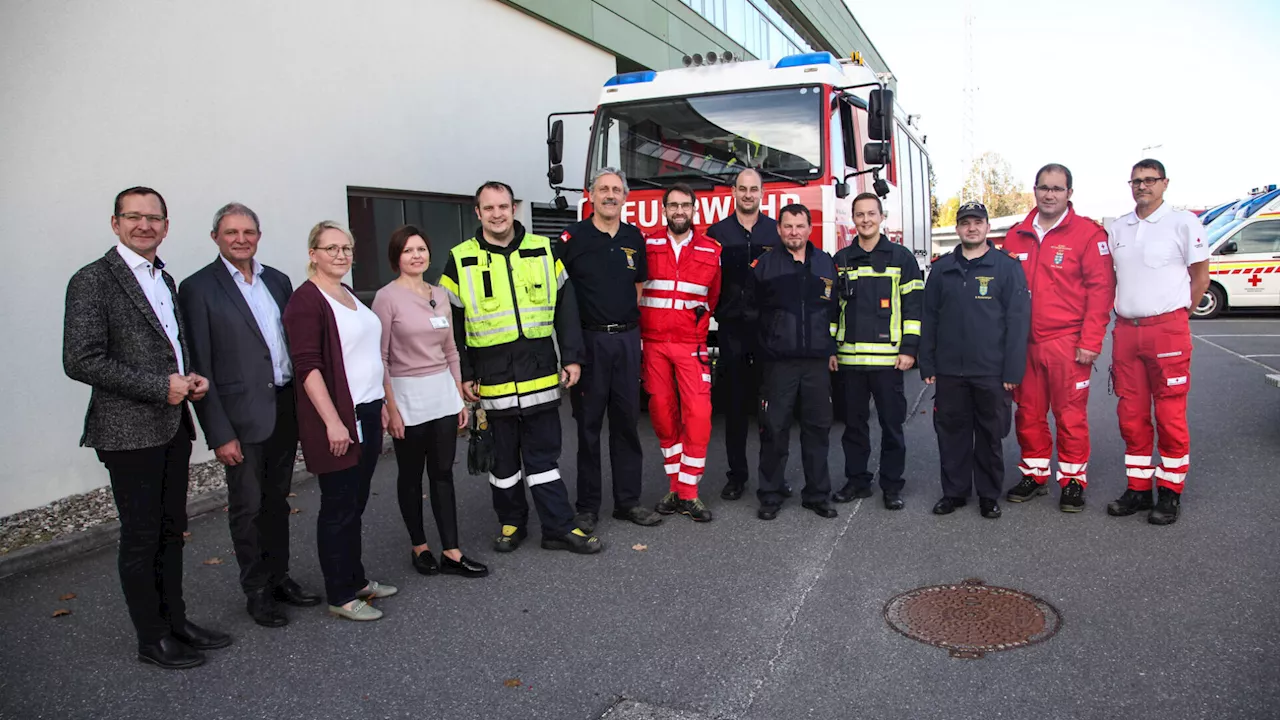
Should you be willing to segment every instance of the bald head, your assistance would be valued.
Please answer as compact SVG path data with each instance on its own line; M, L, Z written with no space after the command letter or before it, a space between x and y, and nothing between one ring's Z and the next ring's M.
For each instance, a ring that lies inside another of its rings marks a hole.
M737 214L744 216L754 216L759 213L762 190L762 176L755 169L747 168L739 172L734 183L733 193Z

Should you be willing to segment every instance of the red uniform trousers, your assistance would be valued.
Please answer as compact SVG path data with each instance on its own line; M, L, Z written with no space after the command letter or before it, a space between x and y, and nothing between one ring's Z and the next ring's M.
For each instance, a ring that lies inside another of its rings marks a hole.
M1128 488L1139 491L1150 491L1153 475L1159 486L1181 493L1189 465L1189 432L1187 422L1187 396L1190 384L1191 340L1188 315L1184 309L1162 315L1134 320L1117 317L1113 335L1113 377L1115 390L1119 400L1117 408L1120 430L1126 446L1125 462L1128 476ZM1157 428L1161 464L1157 468L1153 461L1154 440ZM1155 429L1151 416L1154 402Z
M1043 485L1051 475L1050 462L1054 447L1054 439L1050 434L1047 416L1051 409L1055 420L1059 470L1058 483L1065 487L1073 478L1082 486L1087 486L1087 469L1090 453L1087 407L1092 366L1075 363L1076 348L1079 344L1079 335L1068 335L1028 345L1026 372L1023 381L1013 394L1017 407L1015 418L1016 433L1021 450L1020 473Z
M711 373L705 344L695 343L653 342L645 340L642 352L642 372L644 387L649 396L648 410L664 456L664 468L670 482L670 490L683 500L695 499L698 495L698 484L705 470L706 453L711 433Z

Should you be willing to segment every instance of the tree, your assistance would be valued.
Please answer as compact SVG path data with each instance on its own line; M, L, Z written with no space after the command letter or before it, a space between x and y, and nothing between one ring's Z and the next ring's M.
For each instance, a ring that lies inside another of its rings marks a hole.
M1021 183L1015 181L1010 164L996 152L988 151L974 161L961 191L961 197L965 201L975 200L985 205L991 218L1002 217L1027 213L1034 205L1033 194L1023 191ZM950 224L955 224L953 216Z
M935 173L931 163L928 166L928 170L930 193L930 202L931 222L933 227L938 227L939 223L940 209L937 194L937 183Z
M959 196L953 196L945 202L937 212L935 222L935 227L946 227L956 225L956 217L960 203Z

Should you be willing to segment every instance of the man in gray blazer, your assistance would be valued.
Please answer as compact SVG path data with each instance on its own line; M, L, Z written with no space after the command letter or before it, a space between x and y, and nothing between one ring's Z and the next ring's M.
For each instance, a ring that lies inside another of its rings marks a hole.
M288 276L254 259L261 236L259 218L249 207L230 202L215 213L211 235L219 250L219 257L181 283L179 302L186 325L192 367L210 379L210 392L194 406L210 448L226 467L230 526L248 613L260 626L281 627L289 621L276 601L302 606L319 604L321 597L306 591L289 577L289 493L298 440L292 368L281 316L292 290Z
M104 256L80 269L68 283L65 306L63 359L66 375L93 387L80 445L95 448L109 475L121 526L118 561L122 589L138 638L138 659L169 669L191 668L204 662L202 651L231 645L229 635L199 627L187 619L182 593L182 551L187 524L186 503L188 464L195 429L186 402L203 398L209 381L189 369L185 327L174 305L176 286L155 252L168 233L167 206L158 191L136 186L117 194L110 224L119 241Z

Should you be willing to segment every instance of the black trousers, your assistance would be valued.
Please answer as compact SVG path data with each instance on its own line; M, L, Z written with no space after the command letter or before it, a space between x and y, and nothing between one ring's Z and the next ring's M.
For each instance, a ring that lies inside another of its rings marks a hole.
M278 584L287 578L290 552L289 539L289 506L287 498L290 489L298 442L294 388L290 383L276 393L276 421L272 435L262 443L241 443L242 463L226 468L230 530L239 567L241 588L247 592Z
M424 469L429 479L429 499L443 550L458 549L459 543L453 469L457 441L458 415L450 415L412 426L406 426L403 439L392 439L398 466L397 491L399 508L413 546L428 544L423 524L422 482Z
M381 400L356 406L356 417L363 430L363 439L360 443L360 459L356 465L340 471L320 474L318 480L321 491L321 505L317 522L317 547L321 569L324 576L327 601L330 606L339 606L354 600L357 592L368 584L362 560L362 515L369 497L372 477L382 448Z
M108 471L121 526L118 553L118 569L125 601L140 644L157 642L186 620L182 588L182 562L183 534L187 527L186 500L190 456L192 445L188 429L182 426L167 444L143 449L112 451L97 450L97 455Z
M602 502L602 478L600 438L606 411L609 424L609 449L614 509L628 509L639 504L641 488L642 452L637 428L640 414L641 345L639 328L619 333L584 330L585 359L580 380L570 393L573 415L577 423L577 511L599 514Z
M758 498L762 506L780 506L783 500L782 489L786 464L789 457L789 430L794 415L798 415L801 432L802 463L806 482L801 494L804 502L829 502L830 484L828 460L829 433L832 422L831 381L827 358L768 361L762 364L763 378L760 407L760 446Z
M939 375L936 379L934 423L939 445L943 494L948 497L966 498L974 491L982 499L998 499L1003 489L1004 465L1002 441L1009 434L1011 423L1011 394L1005 390L1000 377L960 377Z
M869 430L870 402L873 398L881 430L881 441L879 461L879 480L882 490L887 493L899 493L903 490L906 453L904 433L907 405L904 389L904 373L891 367L870 369L841 369L840 375L846 418L842 439L845 462L845 474L849 488L868 488L873 477L868 468L871 451Z
M494 468L490 475L493 503L501 524L526 528L530 509L521 480L529 487L540 519L544 536L560 536L572 531L573 513L566 487L560 476L558 463L561 447L561 425L558 408L549 408L529 415L489 416L489 424L494 436L496 456Z
M747 328L738 328L722 325L717 331L719 350L717 365L718 381L726 390L718 395L722 403L723 411L728 482L745 486L750 477L746 446L749 416L755 411L757 396L761 382L761 364L753 359L754 347L753 329Z

